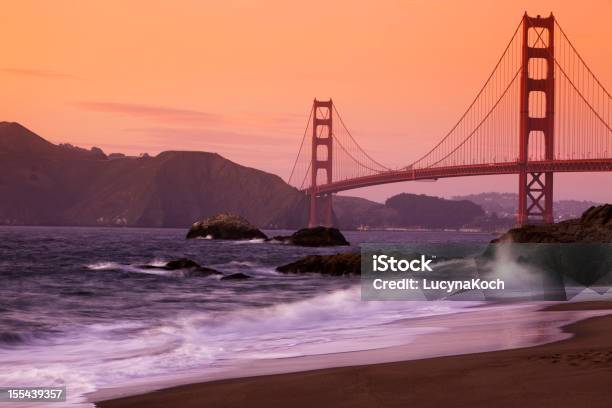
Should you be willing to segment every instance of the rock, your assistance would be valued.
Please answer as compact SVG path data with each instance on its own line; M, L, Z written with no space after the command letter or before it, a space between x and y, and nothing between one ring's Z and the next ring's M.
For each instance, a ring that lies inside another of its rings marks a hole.
M222 213L198 222L194 223L187 234L186 238L191 239L200 237L212 239L239 240L262 239L267 239L266 235L244 218L236 214Z
M283 273L319 273L325 275L335 276L352 275L361 275L361 255L358 253L339 253L332 255L311 255L294 262L276 268L277 271Z
M163 266L145 265L141 266L142 268L147 269L158 269L170 271L175 271L186 270L189 276L207 276L215 274L221 274L221 273L211 268L204 267L200 265L194 261L187 258L180 258L180 259L171 261L167 263Z
M546 225L528 225L512 229L507 232L497 239L492 241L492 243L504 242L525 243L612 243L612 205L606 204L599 206L590 208L584 212L581 218L564 221L556 224Z
M196 268L200 268L200 265L196 263L196 262L186 258L182 258L180 259L171 261L166 264L163 268L169 270L185 269Z
M314 247L335 246L346 246L351 245L337 228L333 228L318 226L319 227L301 229L290 236L277 236L271 239L288 244L300 246Z
M241 273L235 273L233 274L227 275L222 277L221 280L240 280L249 279L252 277L251 276Z
M533 282L540 282L547 293L545 300L566 300L570 298L568 288L591 287L609 287L612 283L612 252L608 244L612 243L612 204L588 208L579 219L573 219L550 225L528 225L512 229L493 241L478 259L480 277L495 274L500 262L506 264L510 262L528 271ZM526 287L536 285L528 280Z

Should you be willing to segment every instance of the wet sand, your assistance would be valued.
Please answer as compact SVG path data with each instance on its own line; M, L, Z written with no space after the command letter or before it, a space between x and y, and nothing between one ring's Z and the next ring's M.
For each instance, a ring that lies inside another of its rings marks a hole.
M130 407L265 407L288 406L293 408L318 406L351 407L437 407L441 406L464 407L566 407L573 406L612 407L612 316L600 316L587 319L564 327L564 331L574 335L570 338L532 347L397 362L363 365L214 381L180 386L128 397L99 402L97 406L103 408ZM612 302L559 303L546 309L557 312L588 311L612 309Z

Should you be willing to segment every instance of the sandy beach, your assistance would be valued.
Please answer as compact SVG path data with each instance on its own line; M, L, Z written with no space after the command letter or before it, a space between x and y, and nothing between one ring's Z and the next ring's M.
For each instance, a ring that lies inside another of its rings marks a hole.
M97 402L96 406L103 408L132 407L258 407L281 406L303 407L322 406L351 407L397 407L401 406L434 407L444 406L463 407L568 407L572 406L609 407L612 396L612 315L589 318L563 327L567 335L565 339L535 346L495 351L376 364L360 364L359 359L353 366L205 382L174 387L139 395ZM546 307L546 312L580 312L612 309L612 302L583 302L558 304Z

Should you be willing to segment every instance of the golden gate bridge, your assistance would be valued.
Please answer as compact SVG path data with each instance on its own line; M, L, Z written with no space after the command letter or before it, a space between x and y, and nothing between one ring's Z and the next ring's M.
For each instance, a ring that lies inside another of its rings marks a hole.
M518 223L553 222L553 177L555 172L589 172L612 171L612 97L587 65L552 14L548 17L530 17L525 13L498 61L474 99L452 128L431 149L416 160L400 168L390 168L374 159L360 146L347 127L332 100L314 100L306 128L288 182L310 195L309 225L332 225L332 195L340 191L395 182L484 175L518 174L519 184Z

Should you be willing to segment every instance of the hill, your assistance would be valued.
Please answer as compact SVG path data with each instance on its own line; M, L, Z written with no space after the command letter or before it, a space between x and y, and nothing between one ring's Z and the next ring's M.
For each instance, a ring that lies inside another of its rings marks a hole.
M389 198L384 204L357 197L334 196L334 210L336 222L340 228L353 229L363 225L375 228L402 227L438 228L481 227L489 221L481 207L469 201L454 201L432 196L402 193Z
M412 194L402 193L386 200L385 206L389 208L394 209L397 213L396 223L402 226L418 226L432 228L459 228L471 222L478 217L484 216L484 212L482 208L470 201L465 200L459 201L447 200L443 198Z
M481 206L487 214L495 214L502 218L515 218L518 204L518 195L515 193L500 193L491 192L461 196L453 197L454 200L469 200ZM582 213L592 206L596 206L601 203L590 201L567 200L556 200L553 205L555 220L562 220L580 217Z
M341 196L333 196L333 204L335 219L338 226L342 229L355 229L362 225L367 225L377 227L391 227L395 226L398 214L394 209L388 207L383 204L357 197Z
M111 225L173 227L186 227L198 219L224 211L236 212L260 226L296 227L306 223L305 201L303 194L287 184L278 176L234 163L215 153L168 151L153 157L124 157L111 160L99 149L86 150L69 145L54 145L17 123L0 122L0 223L27 225Z

